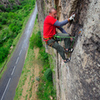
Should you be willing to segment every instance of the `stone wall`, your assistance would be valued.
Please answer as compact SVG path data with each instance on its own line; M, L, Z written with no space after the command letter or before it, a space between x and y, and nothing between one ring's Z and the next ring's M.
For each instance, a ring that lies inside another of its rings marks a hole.
M62 59L58 53L54 50L51 48L48 49L48 52L53 55L52 56L54 60L53 62L55 66L54 65L55 74L53 75L54 77L54 83L56 84L57 96L57 100L100 100L100 75L99 77L100 71L100 25L100 0L37 0L38 10L38 21L40 26L41 34L43 34L43 22L48 13L49 8L52 6L57 8L58 15L57 19L60 21L62 21L70 16L72 12L75 12L76 13L76 17L74 21L64 26L63 28L70 34L77 37L74 46L74 51L71 56L71 60L69 63L65 64L64 64ZM79 34L78 33L80 29L84 30ZM60 43L63 47L63 43L64 42Z

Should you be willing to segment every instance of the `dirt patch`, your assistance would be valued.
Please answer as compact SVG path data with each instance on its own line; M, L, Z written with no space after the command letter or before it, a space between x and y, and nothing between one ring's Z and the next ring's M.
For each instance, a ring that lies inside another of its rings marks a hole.
M40 67L37 63L36 59L37 61L39 50L39 48L35 48L37 49L34 49L35 59L36 62L34 62L34 81L35 81L32 88L32 95L31 99L34 100L38 100L36 92L37 92L37 88L38 88L39 81L35 79L39 77Z
M32 66L34 67L27 66L29 67L28 70L30 70L30 73L28 73L27 78L25 82L25 86L24 84L23 89L22 95L20 100L25 100L26 97L27 99L28 100L38 100L37 95L36 93L38 88L39 82L38 78L39 80L39 74L41 66L41 65L37 63L39 63L38 60L39 48L34 48L34 52L35 56L34 58L33 65ZM31 94L31 98L30 96Z
M34 48L35 60L37 60L39 51L39 48Z
M28 76L26 82L25 80L25 85L23 86L23 90L22 95L20 100L25 100L25 96L27 95L27 91L29 86L28 82L29 83L30 76Z

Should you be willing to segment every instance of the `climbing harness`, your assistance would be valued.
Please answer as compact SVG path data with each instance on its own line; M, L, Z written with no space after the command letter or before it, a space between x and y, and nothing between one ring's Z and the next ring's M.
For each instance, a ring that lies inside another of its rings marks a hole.
M46 47L48 44L48 42L46 42L54 37L49 37L47 38L43 38L45 41L46 43ZM51 48L52 46L55 42L56 41L53 42L50 44L49 45Z
M52 47L55 42L54 40L51 44L49 44L50 47ZM47 46L48 44L48 41L45 41L46 43Z
M54 40L51 44L48 45L51 47L52 47L55 42Z
M42 38L47 41L48 40L52 39L54 37L50 37L46 38Z

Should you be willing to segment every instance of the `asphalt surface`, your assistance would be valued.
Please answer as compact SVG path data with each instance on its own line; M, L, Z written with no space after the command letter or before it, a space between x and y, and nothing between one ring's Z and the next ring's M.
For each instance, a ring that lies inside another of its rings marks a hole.
M2 78L0 80L0 100L13 100L13 99L15 95L15 91L20 77L23 67L25 59L25 55L26 55L29 44L29 39L33 30L35 20L37 12L37 6L35 6L35 8L31 16L30 17L25 29L22 36L21 37L17 45L12 57L11 58L7 65L7 69L4 73Z

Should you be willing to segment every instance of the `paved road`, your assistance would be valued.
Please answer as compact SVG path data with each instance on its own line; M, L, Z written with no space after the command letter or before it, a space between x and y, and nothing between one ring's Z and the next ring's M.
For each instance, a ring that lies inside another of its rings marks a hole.
M21 74L24 63L25 57L29 44L29 39L31 34L33 30L35 20L37 12L37 6L36 6L33 13L32 14L27 24L22 36L19 41L15 50L12 57L11 58L8 64L7 65L7 69L4 74L0 81L0 100L13 100L15 93L16 88Z

